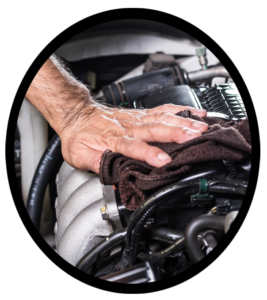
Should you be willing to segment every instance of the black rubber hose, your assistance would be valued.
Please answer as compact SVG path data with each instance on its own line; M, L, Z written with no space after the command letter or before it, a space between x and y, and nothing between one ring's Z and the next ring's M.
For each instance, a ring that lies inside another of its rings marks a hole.
M113 233L108 237L99 243L82 257L77 264L76 267L84 272L87 272L93 265L98 259L114 247L119 244L125 241L126 232L126 228L124 228L120 230Z
M118 105L134 107L133 102L138 99L147 95L165 88L173 87L173 86L182 84L186 83L183 77L183 72L178 65L172 68L167 68L154 71L147 73L119 82L113 83L109 85L102 88L103 93L106 99L106 102L113 105Z
M232 194L245 195L246 193L246 189L248 188L241 186L235 186L219 185L209 186L209 192L222 193Z
M175 230L170 228L162 227L153 227L151 228L147 228L149 237L150 238L157 241L166 243L171 244L172 244L184 237L184 232Z
M141 203L133 213L130 218L128 223L126 239L126 249L129 251L132 232L138 221L149 208L162 201L164 202L169 200L169 196L178 191L189 188L191 189L194 188L198 191L199 186L198 182L193 182L189 181L191 182L185 182L180 184L178 183L172 184L168 186L163 188L159 191L153 194L149 197L142 203Z
M134 264L136 260L137 253L140 241L144 227L145 224L148 219L155 210L158 205L156 203L155 205L149 208L140 219L134 229L134 233L132 235L131 243L129 251L129 264L130 266Z
M132 215L129 221L128 226L126 238L126 250L129 251L130 264L134 263L136 256L139 243L144 225L147 218L146 213L149 210L149 217L159 205L169 200L169 196L175 192L178 192L179 190L188 189L193 190L198 188L200 184L193 182L182 182L184 183L173 184L166 187L155 193L146 200L141 204L139 206ZM234 181L220 180L222 181L209 181L209 191L212 192L228 193L241 194L245 194L246 190L244 186L245 182L236 180ZM218 186L212 184L225 184Z
M168 198L164 198L159 201L146 210L139 220L132 233L131 238L129 253L129 264L131 265L135 263L137 255L139 244L141 237L143 231L144 225L146 221L152 214L163 201L165 202L169 199ZM190 186L189 189L192 189Z
M27 202L26 208L29 215L36 228L39 230L42 208L46 189L52 175L59 159L60 159L61 155L61 142L59 136L56 134L51 140L48 145L40 160L34 175L29 192Z
M194 264L196 263L205 257L205 256L199 246L198 237L199 232L200 232L206 229L220 230L224 230L225 222L225 217L223 216L209 215L202 215L192 220L188 225L185 231L185 244L187 252L191 260Z
M149 254L142 252L138 254L138 258L141 260L146 261L151 263L155 263L167 257L173 253L178 252L178 251L183 249L185 240L185 238L183 237L177 241L173 244L167 248L158 252L156 252Z
M240 187L247 188L247 181L245 181L234 179L228 180L230 179L222 179L220 180L208 180L208 186L210 187L215 185L236 187Z

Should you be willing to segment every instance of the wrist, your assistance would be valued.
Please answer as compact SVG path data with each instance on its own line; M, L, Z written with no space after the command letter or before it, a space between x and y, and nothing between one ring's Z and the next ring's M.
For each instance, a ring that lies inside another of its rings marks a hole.
M73 77L60 60L53 56L51 56L44 64L36 75L29 88L26 94L26 98L40 111L52 127L59 135L70 125L74 123L84 114L89 114L90 110L93 110L94 102L87 87Z

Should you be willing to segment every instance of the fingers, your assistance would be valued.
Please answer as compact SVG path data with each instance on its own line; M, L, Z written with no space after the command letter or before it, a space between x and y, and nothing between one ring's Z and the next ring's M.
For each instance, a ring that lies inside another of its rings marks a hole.
M145 142L138 139L126 137L117 137L115 143L113 143L112 151L120 153L128 157L142 161L146 162L150 165L158 168L163 166L172 161L170 156L159 148L152 146L150 146Z
M158 122L156 123L147 123L139 124L128 129L128 133L130 137L137 138L149 142L161 142L165 143L170 142L183 143L190 140L195 138L201 136L201 132L188 128L179 125L175 125L169 124L162 122Z
M182 106L171 104L167 104L151 109L147 109L147 114L152 114L162 112L168 112L172 114L175 114L181 111L183 111L187 109L191 111L192 113L197 115L201 117L205 117L207 114L206 110L200 109L196 109L192 107L188 106Z
M141 117L141 120L145 123L149 123L160 122L169 123L169 124L182 126L196 130L200 132L203 132L207 130L209 126L206 123L187 118L183 118L172 114L168 112L159 112L159 113L148 115Z

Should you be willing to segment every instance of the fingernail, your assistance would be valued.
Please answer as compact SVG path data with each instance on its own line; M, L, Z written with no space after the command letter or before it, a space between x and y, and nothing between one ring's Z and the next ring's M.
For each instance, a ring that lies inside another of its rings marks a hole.
M186 134L189 135L193 135L200 134L200 132L198 131L193 130L189 129L187 131L186 129Z
M199 128L203 126L204 124L207 125L207 124L202 122L196 121L192 123L193 126L197 128Z
M167 154L163 153L159 153L158 155L158 159L162 161L169 160L171 160L171 157Z

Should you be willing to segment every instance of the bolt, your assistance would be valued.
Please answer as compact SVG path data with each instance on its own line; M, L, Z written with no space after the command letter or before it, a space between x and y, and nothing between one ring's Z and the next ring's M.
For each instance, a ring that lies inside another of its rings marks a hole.
M203 47L196 48L196 54L199 58L199 62L202 67L203 70L206 70L207 68L207 64L208 62L206 56L206 47L203 46Z
M103 221L104 220L108 220L109 218L109 217L106 206L105 206L101 208L100 209Z

